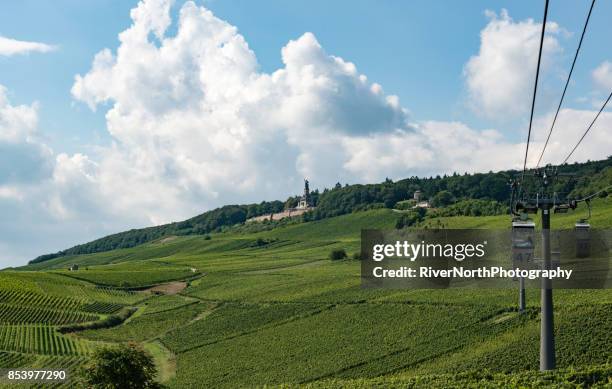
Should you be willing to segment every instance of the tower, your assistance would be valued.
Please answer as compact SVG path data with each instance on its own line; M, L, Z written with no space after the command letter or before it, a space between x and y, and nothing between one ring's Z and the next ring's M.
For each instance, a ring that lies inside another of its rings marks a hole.
M300 200L297 207L298 209L302 209L310 207L310 200L309 181L306 179L304 179L304 192L300 199Z

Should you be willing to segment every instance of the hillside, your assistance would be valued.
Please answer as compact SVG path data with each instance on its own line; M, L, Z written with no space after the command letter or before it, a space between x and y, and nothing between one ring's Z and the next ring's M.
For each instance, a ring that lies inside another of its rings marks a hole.
M425 199L432 198L441 191L445 191L455 199L485 199L501 203L502 209L509 200L510 192L507 181L518 173L512 170L493 173L457 174L424 178L412 177L395 182L388 180L380 184L343 186L339 183L330 190L326 189L321 192L317 190L312 193L312 200L317 207L315 211L304 214L301 219L305 221L318 220L364 210L383 207L390 209L403 201L411 199L415 190L421 190ZM224 231L229 227L244 223L248 218L281 211L285 204L290 205L295 203L296 197L291 197L284 202L276 201L245 205L229 205L209 211L184 221L140 229L136 229L111 235L55 253L42 255L29 262L38 263L61 257L102 252L117 249L134 247L168 236L178 236L199 235ZM577 179L556 184L555 191L578 198L590 194L608 185L612 185L612 156L605 160L559 166L559 171L563 173L570 172L577 174ZM524 186L528 189L532 184L528 179Z
M172 388L197 387L236 387L270 385L317 387L460 387L557 386L560 382L611 385L612 334L612 293L608 290L555 290L558 373L538 374L539 290L528 290L527 315L517 315L515 290L361 290L359 260L329 261L329 251L340 247L350 254L358 252L361 228L394 228L400 211L376 209L315 221L288 224L257 232L237 228L207 236L172 236L136 247L100 253L57 258L13 271L0 271L0 303L4 308L0 321L0 366L78 366L86 362L92 348L117 342L136 341L152 352L161 371L159 378ZM126 323L109 328L81 330L65 335L57 330L69 323L85 323L116 315L131 306L137 311ZM473 228L508 228L508 215L484 217L441 217L447 226ZM610 227L612 220L612 198L594 200L592 224L598 228ZM186 288L173 295L153 294L142 287L181 279L187 280ZM561 228L571 227L584 210L553 217L553 226ZM66 271L69 264L80 264L79 271ZM437 223L437 219L426 219L422 224Z

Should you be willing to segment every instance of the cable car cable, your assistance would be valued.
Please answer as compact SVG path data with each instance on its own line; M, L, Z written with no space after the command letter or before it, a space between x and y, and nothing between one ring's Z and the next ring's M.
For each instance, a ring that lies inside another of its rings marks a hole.
M578 202L587 201L605 191L612 189L612 185L609 185L609 186L602 189L584 198L576 200L576 202Z
M578 142L571 151L561 164L565 164L573 154L577 148L581 143L591 129L594 124L612 97L612 92L611 92L599 111L582 136Z
M539 167L548 144L556 122L561 107L575 66L581 47L593 9L596 0L592 0L592 1L581 35L575 54L564 88L551 126L544 146L542 150L536 166L536 168Z
M521 178L521 189L522 187L522 183L526 170L528 153L532 127L535 104L537 92L542 53L544 39L546 26L547 16L548 12L549 0L545 1L544 13L541 32L539 49L535 81L532 100L530 117L526 147L523 170Z

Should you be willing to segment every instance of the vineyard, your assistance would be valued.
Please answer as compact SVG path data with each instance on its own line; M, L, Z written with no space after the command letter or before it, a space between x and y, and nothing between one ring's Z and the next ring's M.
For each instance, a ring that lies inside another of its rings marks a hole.
M35 307L44 307L62 310L67 310L76 309L80 306L81 301L71 298L61 298L29 291L21 291L17 289L8 289L0 290L0 302L4 303L9 302L12 304L17 305Z
M82 306L82 310L86 312L90 312L104 314L110 314L115 312L121 309L125 305L115 303L105 302L92 302Z
M146 301L150 296L144 293L98 286L94 284L52 273L21 271L1 271L0 276L0 367L9 368L65 368L76 372L87 360L89 354L104 343L89 341L70 334L61 334L58 330L59 326L98 322L108 315L113 314L130 304Z
M128 249L57 259L22 269L0 272L0 367L66 367L76 373L95 348L134 340L153 352L160 371L159 379L172 388L279 386L332 387L464 387L468 386L505 387L518 383L529 388L531 381L551 386L561 382L609 384L612 343L612 294L607 290L555 290L558 373L538 374L539 310L539 290L527 290L527 314L519 315L516 310L516 291L500 289L430 290L369 290L360 288L360 262L352 259L329 261L329 251L342 248L350 255L359 251L359 230L369 227L394 228L397 214L383 208L313 222L290 224L275 228L238 228L207 236L175 237ZM445 218L449 224L488 228L502 225L505 216ZM602 205L595 217L612 221L612 200L598 200ZM151 285L179 279L174 288L147 289ZM68 263L81 263L79 271L66 271ZM559 225L570 225L571 219L561 215Z
M12 352L0 351L0 368L7 368L23 366L27 365L37 359L35 356Z
M113 270L102 269L100 270L93 270L78 272L65 272L59 273L68 277L93 283L98 285L105 286L127 288L135 288L154 285L160 283L171 281L185 279L195 274L189 269L181 268L177 269L169 266L145 270L124 270L119 266L113 266Z
M97 320L98 316L75 311L58 310L33 307L27 307L4 304L0 304L0 324L17 324L40 323L55 325L59 325L71 323L78 323Z
M16 325L0 326L0 350L13 351L33 354L56 355L85 355L91 352L93 344L70 336L59 334L52 325L36 324L34 325Z

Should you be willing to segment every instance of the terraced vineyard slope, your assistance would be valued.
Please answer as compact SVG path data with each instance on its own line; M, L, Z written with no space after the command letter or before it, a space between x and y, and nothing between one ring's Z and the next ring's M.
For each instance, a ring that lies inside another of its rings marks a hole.
M0 272L0 367L68 366L76 372L97 346L137 340L153 353L160 370L159 379L172 388L237 387L280 385L315 387L415 387L476 386L501 387L538 384L552 386L565 382L577 385L611 384L612 340L612 293L607 290L555 290L558 373L538 374L539 290L528 290L526 315L517 314L515 290L361 290L359 260L330 261L329 251L343 248L350 256L358 252L361 228L394 228L402 211L377 209L304 223L292 223L274 228L237 228L208 236L195 235L164 238L137 247L101 253L57 258L16 270ZM448 227L507 228L508 215L485 217L448 217L439 219ZM602 199L595 201L592 223L601 228L612 228L612 199ZM85 325L119 315L127 309L136 311L120 324L105 328L84 327L74 332L59 331L69 324ZM554 218L557 228L569 228L584 210ZM421 224L432 225L440 221L426 218ZM183 282L151 289L155 285L179 281ZM79 264L79 271L66 270L72 264Z

